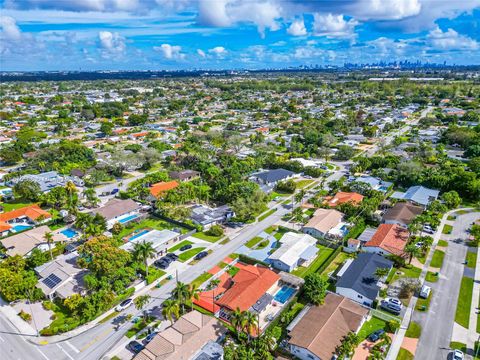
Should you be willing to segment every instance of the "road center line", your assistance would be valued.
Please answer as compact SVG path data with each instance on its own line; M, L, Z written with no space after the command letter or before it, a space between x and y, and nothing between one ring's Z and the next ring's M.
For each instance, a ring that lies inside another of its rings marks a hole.
M74 358L70 356L70 353L69 355L67 351L66 353L66 350L58 344L55 345L63 352L63 353L67 355L67 356L70 360L74 360Z

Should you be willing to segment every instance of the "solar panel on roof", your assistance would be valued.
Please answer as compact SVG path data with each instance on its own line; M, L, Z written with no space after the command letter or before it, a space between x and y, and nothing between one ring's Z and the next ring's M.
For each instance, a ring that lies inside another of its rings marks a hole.
M56 286L62 281L59 277L54 274L50 274L49 276L42 281L48 288L52 289Z

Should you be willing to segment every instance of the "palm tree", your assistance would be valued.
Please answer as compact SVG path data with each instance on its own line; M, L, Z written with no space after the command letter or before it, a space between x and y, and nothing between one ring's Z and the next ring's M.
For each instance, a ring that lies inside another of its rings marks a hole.
M186 302L186 301L189 297L190 293L189 288L186 284L181 282L177 282L176 287L173 289L172 294L177 300L182 307L182 313L184 313L184 306Z
M241 329L243 329L245 325L245 313L243 312L237 307L237 308L230 316L230 321L232 325L237 332Z
M381 278L387 275L390 271L388 268L382 268L380 267L375 270L375 275L379 278Z
M301 189L294 195L294 199L297 204L301 204L306 193L307 192L303 189Z
M405 247L405 254L406 252L409 256L409 263L410 265L413 258L414 257L416 257L422 254L419 248L414 244L410 244Z
M71 209L75 209L74 212L76 212L76 200L74 203L73 199L74 200L73 196L76 194L77 190L77 189L73 182L69 181L68 181L65 186L65 189L69 197L69 211L71 211Z
M191 284L189 288L189 296L191 303L191 309L193 312L193 299L194 299L198 300L200 295L199 295L201 291L200 290L196 284Z
M155 257L156 253L156 252L151 242L143 241L144 242L139 242L134 244L133 249L133 255L136 260L141 261L143 262L145 266L146 278L148 278L148 259L153 258Z
M134 299L134 302L136 309L140 311L141 310L149 303L151 297L149 296L151 295L141 295L143 296L138 296L138 297ZM147 320L147 312L145 311L143 312L144 322L148 321Z
M53 240L53 235L51 231L45 233L43 238L47 243L49 249L51 260L53 260L53 254L51 244L52 246Z
M213 289L217 288L221 281L221 280L217 278L218 279L214 279L209 282L208 287L209 289Z
M91 222L93 217L90 214L86 213L79 213L76 218L75 225L75 227L81 230L84 230Z
M87 237L99 235L103 232L103 229L98 225L93 223L89 223L84 230L84 232Z
M244 329L247 334L249 343L250 341L250 337L251 335L255 330L259 324L258 323L257 316L253 313L249 311L245 311L243 315L244 317Z
M84 190L83 194L85 198L86 198L90 205L94 206L97 205L99 200L96 195L94 188L88 188Z
M172 299L168 299L163 302L162 314L165 318L170 320L170 321L173 326L173 316L178 319L180 317L179 312L180 314L180 309L179 304L178 302Z

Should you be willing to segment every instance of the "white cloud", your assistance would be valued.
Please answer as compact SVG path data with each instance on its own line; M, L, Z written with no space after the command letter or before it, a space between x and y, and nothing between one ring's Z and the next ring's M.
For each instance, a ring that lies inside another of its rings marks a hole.
M204 58L206 57L206 53L202 50L201 49L197 49L197 53L200 57Z
M214 55L218 57L222 57L226 55L228 51L223 47L222 46L218 46L208 50L209 53Z
M15 19L9 16L0 16L0 29L2 30L0 34L7 40L18 40L20 39L22 35L20 30L16 23Z
M352 14L354 14L356 18L363 20L377 19L378 20L397 20L417 15L421 12L422 6L419 0L359 0L351 6Z
M353 38L355 35L355 26L359 24L355 19L345 20L344 15L335 15L331 14L324 15L316 13L314 16L314 35L319 36L325 36L333 38Z
M307 34L307 32L303 19L298 19L294 21L293 21L287 30L287 33L293 36L303 36Z
M384 37L381 37L374 40L367 42L367 46L374 49L374 53L378 55L383 57L394 56L401 56L405 54L408 46L408 43L404 40L396 40Z
M173 46L169 44L162 44L161 46L152 48L154 49L154 50L159 52L167 59L183 59L185 58L185 54L181 53L181 47L176 45Z
M107 31L99 31L98 36L100 41L100 45L102 49L106 53L115 54L119 54L124 52L126 48L125 39L118 33L114 33Z
M444 32L438 27L428 33L427 38L429 43L434 49L445 50L475 50L479 48L479 43L473 39L469 37L460 34L454 30L450 28Z

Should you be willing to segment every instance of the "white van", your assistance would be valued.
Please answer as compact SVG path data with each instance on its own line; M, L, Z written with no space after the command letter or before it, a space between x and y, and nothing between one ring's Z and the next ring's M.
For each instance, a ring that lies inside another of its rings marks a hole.
M430 294L431 290L431 288L429 286L423 285L420 291L419 296L420 298L427 299Z

